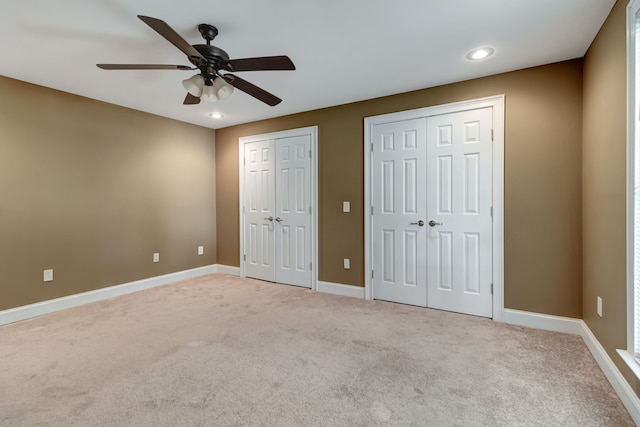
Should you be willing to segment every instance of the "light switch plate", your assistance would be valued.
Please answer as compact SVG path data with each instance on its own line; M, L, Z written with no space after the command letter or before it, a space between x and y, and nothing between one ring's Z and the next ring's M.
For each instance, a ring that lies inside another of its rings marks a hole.
M204 253L204 246L198 246L197 250L197 254L199 255L203 255Z
M48 282L53 281L53 269L47 269L43 271L43 280L44 282Z
M350 202L348 201L343 201L343 212L347 213L350 212Z
M602 298L598 296L597 299L597 313L599 317L601 317L603 316L602 307Z
M344 268L345 269L350 269L350 259L346 258L343 260Z

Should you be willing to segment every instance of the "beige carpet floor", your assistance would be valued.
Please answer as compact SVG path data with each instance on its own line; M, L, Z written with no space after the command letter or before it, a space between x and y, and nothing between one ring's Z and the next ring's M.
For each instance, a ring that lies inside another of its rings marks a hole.
M0 426L491 426L630 426L634 424L580 337L512 326L474 317L378 301L367 301L313 292L304 289L222 275L210 275L0 327Z

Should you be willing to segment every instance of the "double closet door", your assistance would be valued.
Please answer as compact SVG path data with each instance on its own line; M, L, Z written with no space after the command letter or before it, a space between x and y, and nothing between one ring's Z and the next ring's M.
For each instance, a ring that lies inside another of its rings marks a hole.
M312 232L311 199L311 135L306 135L295 136L244 143L244 255L244 266L245 276L275 282L311 288L311 242Z
M373 298L488 317L492 317L492 198L493 108L486 107L420 118L377 124L372 127L372 148L371 175Z

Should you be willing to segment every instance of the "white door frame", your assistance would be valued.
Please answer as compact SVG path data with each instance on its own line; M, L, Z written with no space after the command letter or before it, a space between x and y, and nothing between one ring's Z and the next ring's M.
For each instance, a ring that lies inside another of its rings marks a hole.
M364 195L365 217L365 298L369 300L373 299L372 278L372 221L371 217L372 207L372 166L372 144L373 126L380 124L426 117L478 108L493 107L493 130L494 134L492 183L493 209L493 319L497 321L503 321L504 317L504 107L505 95L498 95L491 97L483 98L417 109L365 118L364 129L364 177L365 191Z
M244 177L245 173L244 154L244 144L260 141L267 139L277 139L308 135L311 137L311 225L311 258L312 262L311 275L311 290L317 290L318 264L317 236L318 222L317 208L318 204L317 197L317 173L318 167L317 144L318 126L307 127L244 137L239 138L238 144L239 152L239 214L240 218L239 223L240 227L240 277L245 277L245 260L244 211Z

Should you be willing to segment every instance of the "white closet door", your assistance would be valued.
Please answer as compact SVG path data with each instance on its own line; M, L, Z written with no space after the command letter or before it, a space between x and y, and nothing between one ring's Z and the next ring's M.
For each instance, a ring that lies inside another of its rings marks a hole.
M426 118L375 125L373 129L372 184L373 192L372 196L374 212L372 219L373 268L374 272L373 283L374 298L426 307L427 300L426 281L426 240L427 232L425 224L426 214Z
M274 220L275 211L274 206L274 187L275 183L274 174L275 166L274 143L273 139L244 144L245 166L244 204L245 214L245 248L246 253L245 270L245 276L270 281L275 281L275 263Z
M427 184L428 221L432 221L428 228L428 307L488 317L492 317L492 215L492 137L493 111L491 107L429 117L427 124Z
M244 180L244 194L245 276L254 278L310 288L312 282L311 267L312 252L311 173L311 135L298 136L263 140L244 144L245 167Z
M276 139L276 171L275 212L276 282L307 287L311 287L311 165L310 157L311 143L311 135L304 135L287 138Z

